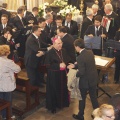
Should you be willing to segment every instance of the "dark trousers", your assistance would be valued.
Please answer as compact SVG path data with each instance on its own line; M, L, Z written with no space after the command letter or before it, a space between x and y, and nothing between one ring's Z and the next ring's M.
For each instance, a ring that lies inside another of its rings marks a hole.
M86 88L80 88L80 89L82 100L79 101L79 111L78 116L81 118L85 117L84 116L84 112L86 100L87 92L89 92L90 98L92 103L93 109L95 109L99 107L98 103L97 98L96 90L97 86L92 86L94 87Z
M12 111L12 92L0 92L0 98L10 102L11 104L11 113ZM6 110L2 110L1 115L2 113L2 118L6 118Z
M30 80L30 84L34 86L38 86L39 87L41 83L40 76L39 68L34 68L26 66L27 73L28 77Z
M120 51L118 52L119 51L115 52L115 59L116 57L115 64L115 70L114 79L115 81L119 81L120 71Z

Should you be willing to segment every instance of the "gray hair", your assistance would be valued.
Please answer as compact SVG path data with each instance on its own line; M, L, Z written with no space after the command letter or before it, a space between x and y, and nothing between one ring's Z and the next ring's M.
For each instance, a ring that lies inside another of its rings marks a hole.
M111 4L107 4L103 7L108 10L113 11L113 6Z
M46 20L53 18L53 15L51 14L47 14L45 17Z
M97 4L93 4L92 7L94 9L99 9L99 6Z
M86 11L86 15L88 16L93 15L93 10L90 8L89 7Z

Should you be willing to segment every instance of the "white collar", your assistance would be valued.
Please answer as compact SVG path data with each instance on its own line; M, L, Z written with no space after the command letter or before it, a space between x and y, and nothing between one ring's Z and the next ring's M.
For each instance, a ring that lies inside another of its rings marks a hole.
M2 25L7 26L7 22L6 24L2 24Z
M18 13L18 17L20 18L21 21L22 19L22 18Z
M66 36L67 33L66 32L62 38Z
M91 21L93 20L91 18L87 16L87 18Z
M34 17L37 17L33 14L35 13L32 13Z
M82 48L84 49L81 49L79 53L80 53L86 48Z
M94 28L99 30L100 26L98 26L98 28L95 26L96 27Z
M38 35L37 37L34 33L32 33L36 39L38 39Z
M111 15L113 11L112 10L109 14L105 14L107 15Z

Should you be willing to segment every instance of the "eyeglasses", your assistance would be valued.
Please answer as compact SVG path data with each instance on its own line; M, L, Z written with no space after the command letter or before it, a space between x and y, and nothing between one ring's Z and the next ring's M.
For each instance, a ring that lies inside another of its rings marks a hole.
M115 116L105 116L111 119L115 119Z

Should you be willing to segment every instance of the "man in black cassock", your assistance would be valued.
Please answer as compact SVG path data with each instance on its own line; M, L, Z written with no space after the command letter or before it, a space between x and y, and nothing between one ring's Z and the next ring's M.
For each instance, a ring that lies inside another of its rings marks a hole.
M62 49L62 41L59 39L53 39L53 48L49 51L48 52L46 55L45 62L46 67L47 65L47 75L46 98L46 106L49 111L50 109L52 113L56 113L56 108L61 108L70 106L69 105L69 99L67 87L67 82L66 69L66 65L70 60L70 59L66 53L64 49Z

